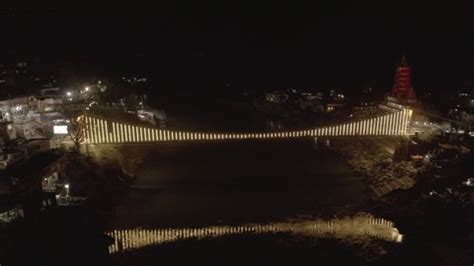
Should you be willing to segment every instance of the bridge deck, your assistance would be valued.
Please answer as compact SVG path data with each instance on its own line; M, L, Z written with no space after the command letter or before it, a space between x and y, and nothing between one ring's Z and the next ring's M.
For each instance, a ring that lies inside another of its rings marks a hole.
M373 118L341 124L302 130L295 130L279 132L230 133L195 132L189 131L179 131L127 124L89 116L81 116L80 119L84 119L85 125L85 143L96 144L131 143L167 142L186 141L211 141L234 140L286 139L314 137L348 137L369 136L373 137L392 136L406 136L409 123L412 113L410 109L401 109L395 112Z

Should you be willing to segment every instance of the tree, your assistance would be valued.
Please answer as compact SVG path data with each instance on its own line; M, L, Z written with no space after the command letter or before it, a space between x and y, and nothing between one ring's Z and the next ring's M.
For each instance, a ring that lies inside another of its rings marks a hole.
M73 143L73 151L79 152L80 146L85 139L85 133L86 127L87 125L86 120L84 115L79 115L77 116L73 116L69 119L70 123L68 129L68 134L70 138Z

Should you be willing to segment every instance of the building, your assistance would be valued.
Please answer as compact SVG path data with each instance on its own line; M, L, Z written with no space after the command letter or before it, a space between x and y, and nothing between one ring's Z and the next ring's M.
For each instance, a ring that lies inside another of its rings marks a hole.
M8 179L1 179L0 182L0 226L14 221L22 217L23 217L23 210L20 204L13 199L11 188Z
M416 98L415 93L412 86L412 74L410 66L408 64L405 56L403 56L400 63L397 66L395 70L395 75L394 82L390 96L400 102L405 103L416 103Z
M1 204L5 206L0 206L0 224L5 224L13 222L19 219L24 217L24 212L22 206L18 204Z
M278 103L283 103L288 101L289 97L290 96L286 93L280 90L276 90L278 91L269 92L265 93L265 99L267 102Z
M46 126L40 122L39 122L35 120L30 120L14 124L14 126L16 133L18 137L21 137L27 140L34 139L45 139L46 137Z
M9 167L14 164L18 162L23 161L27 158L28 154L26 150L17 150L19 151L15 151L8 153L1 153L0 156L0 169L3 170L7 169Z
M41 89L40 91L40 95L41 97L50 98L60 98L62 97L61 90L59 87L51 87L53 88L49 88Z
M366 87L363 91L355 101L353 104L352 109L352 114L354 118L363 118L368 116L372 116L378 114L380 111L378 107L378 101L374 93L373 92L371 87L367 88Z
M45 192L56 192L57 189L59 185L59 180L58 173L56 172L51 173L53 174L48 175L42 179L42 190Z
M36 97L32 96L26 97L21 97L0 101L0 112L3 120L17 122L23 120L24 116L31 110L35 110L37 105L37 101Z
M356 118L363 118L368 116L372 116L380 112L379 108L377 103L373 101L361 101L353 106L352 109L353 116Z
M46 97L40 96L42 97L38 97L37 104L37 108L38 112L54 112L60 110L61 107L63 103L62 99L58 98L50 97Z

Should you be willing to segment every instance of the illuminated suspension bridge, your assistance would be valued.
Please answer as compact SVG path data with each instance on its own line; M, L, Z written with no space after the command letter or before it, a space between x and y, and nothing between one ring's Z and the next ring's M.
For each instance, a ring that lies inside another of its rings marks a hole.
M393 222L367 215L330 220L308 220L291 223L252 224L237 226L215 226L200 228L178 228L144 229L114 230L106 234L115 240L109 247L109 253L113 254L116 253L129 251L145 247L169 243L181 240L192 239L197 239L214 238L227 235L246 234L260 234L289 233L303 235L311 237L330 237L339 239L358 238L372 238L386 241L399 243L403 240L403 236L394 226Z
M232 140L271 139L286 139L308 137L329 137L352 136L403 136L407 135L407 131L412 114L412 110L404 108L390 108L390 113L376 117L363 120L335 125L303 130L297 130L281 132L239 133L219 133L180 131L167 130L118 122L86 115L79 117L85 121L85 144L137 143L167 142L186 141Z

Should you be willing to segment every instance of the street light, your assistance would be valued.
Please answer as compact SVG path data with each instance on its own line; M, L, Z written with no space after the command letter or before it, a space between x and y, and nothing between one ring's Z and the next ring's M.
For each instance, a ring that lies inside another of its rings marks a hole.
M64 186L66 189L66 197L69 197L69 188L70 188L69 184L65 184Z
M66 94L67 96L71 96L72 94L69 90Z
M90 88L87 86L85 88L86 93L87 92L88 92Z

